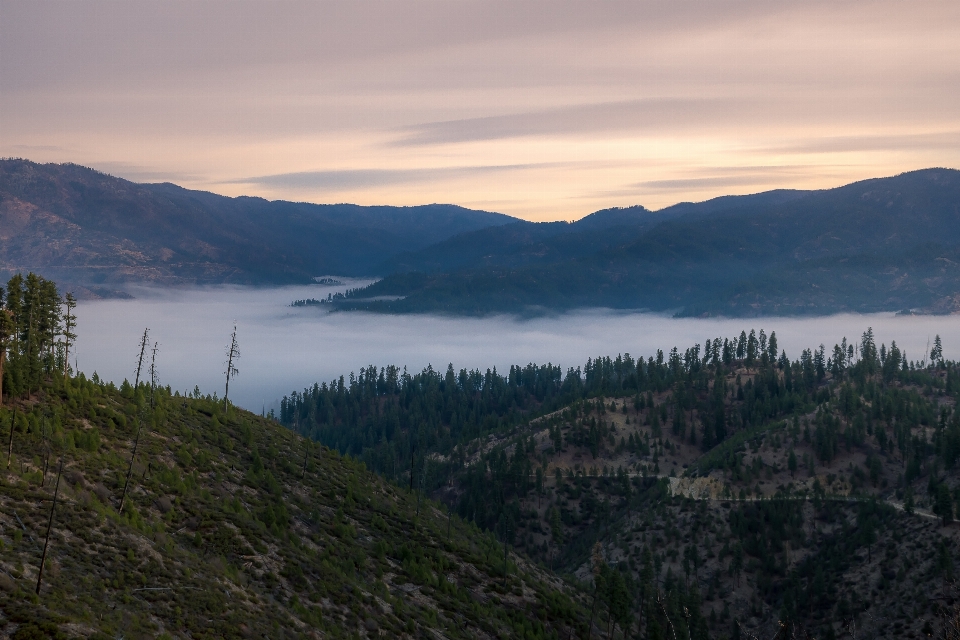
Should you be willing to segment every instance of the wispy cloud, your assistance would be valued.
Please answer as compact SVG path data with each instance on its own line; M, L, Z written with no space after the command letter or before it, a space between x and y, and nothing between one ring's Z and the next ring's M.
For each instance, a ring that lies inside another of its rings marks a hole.
M399 145L420 145L447 144L530 136L567 135L585 135L609 132L621 134L640 132L644 130L661 132L678 127L688 127L704 121L706 116L716 117L735 112L742 113L747 105L735 99L660 98L576 105L505 115L433 122L410 126L403 129L399 138L392 143Z
M657 190L680 191L694 189L698 190L708 188L727 188L744 186L767 185L774 185L782 182L782 177L760 174L740 176L721 176L697 178L654 180L636 183L634 186L639 189L648 190Z
M831 136L817 137L800 141L793 144L766 147L764 151L775 153L801 153L805 154L877 151L892 151L938 149L960 149L960 131L948 130L934 133L925 133L893 135L882 133L869 135Z
M759 189L765 187L778 187L801 175L807 175L814 172L823 172L825 167L815 165L763 166L750 166L704 167L681 170L677 178L649 180L633 183L630 187L644 193L661 192L701 192L705 190L732 190L747 186Z
M276 189L326 189L336 191L401 184L417 183L465 178L551 167L561 166L566 163L538 163L532 164L498 165L453 167L433 167L389 170L383 169L362 169L295 172L243 178L227 182L234 184L256 185Z

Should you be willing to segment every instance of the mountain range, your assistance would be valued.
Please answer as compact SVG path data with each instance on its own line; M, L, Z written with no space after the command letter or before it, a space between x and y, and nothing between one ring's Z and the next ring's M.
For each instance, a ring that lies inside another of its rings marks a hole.
M41 271L85 295L116 295L131 281L164 285L229 283L266 285L309 282L318 275L381 277L380 281L332 301L337 309L477 315L493 313L535 314L584 307L640 309L689 315L785 315L888 311L944 313L960 311L960 172L950 169L928 169L816 191L782 190L679 204L656 211L639 206L600 210L574 222L533 223L501 214L442 204L407 207L308 204L247 197L231 198L168 184L138 184L72 164L37 164L22 159L0 161L0 275L29 270Z
M960 310L960 171L945 169L930 169L819 191L776 191L753 195L724 197L697 204L686 203L640 216L641 209L604 211L570 225L518 223L464 233L421 251L393 258L393 274L336 302L344 309L480 314L501 312L528 313L596 306L674 312L684 315L824 314L834 312L914 311L944 313ZM599 228L588 224L595 215L617 220L615 224Z
M0 160L0 273L40 270L69 286L79 285L94 293L114 291L131 281L164 284L214 283L273 284L308 282L314 277L331 274L348 276L373 275L381 262L400 252L420 249L456 234L513 221L509 216L448 205L405 207L307 204L248 197L229 198L206 192L188 190L172 184L138 184L73 164L38 164L23 160Z

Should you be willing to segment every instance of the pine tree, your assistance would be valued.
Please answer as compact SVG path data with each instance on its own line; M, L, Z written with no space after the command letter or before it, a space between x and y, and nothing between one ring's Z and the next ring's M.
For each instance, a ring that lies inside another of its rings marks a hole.
M934 341L934 345L930 353L931 363L942 364L943 357L942 352L942 345L940 336L937 334Z
M12 313L4 307L4 289L0 286L0 407L3 403L3 391L4 367L7 350L12 347L12 341L15 336L15 327Z
M825 376L826 371L825 348L822 343L814 355L814 365L816 376L818 382L822 381Z
M745 354L746 356L746 362L748 365L752 365L757 356L758 346L757 338L755 330L752 329L747 339Z
M76 316L72 313L76 306L76 300L72 292L67 292L65 302L67 310L64 316L64 330L63 334L64 338L63 375L66 379L69 368L69 355L71 342L76 340L77 336L73 331L76 326ZM0 374L2 374L2 367L0 367Z
M18 273L7 282L6 299L0 314L4 316L0 323L0 350L3 354L3 376L7 381L7 395L16 395L40 386L42 376L58 369L59 345L58 336L62 335L62 300L54 283L30 272L26 278Z
M740 337L736 342L736 359L744 359L746 355L747 339L747 335L745 331L741 331Z

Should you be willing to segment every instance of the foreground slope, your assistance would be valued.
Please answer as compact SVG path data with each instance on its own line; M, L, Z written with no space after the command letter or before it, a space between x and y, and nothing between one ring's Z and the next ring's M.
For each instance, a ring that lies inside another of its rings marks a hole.
M193 637L447 637L451 638L570 637L584 627L585 615L564 584L511 552L506 556L497 541L427 500L375 477L359 462L305 440L273 422L209 398L180 396L157 388L153 409L147 386L115 388L81 376L64 384L53 380L39 393L0 408L0 432L12 441L12 453L0 480L0 634L15 637ZM34 594L59 459L64 465L39 597ZM129 476L122 513L118 509Z

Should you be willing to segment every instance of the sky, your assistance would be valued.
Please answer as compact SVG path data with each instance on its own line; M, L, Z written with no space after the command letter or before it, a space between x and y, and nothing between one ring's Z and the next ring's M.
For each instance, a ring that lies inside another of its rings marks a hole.
M445 202L537 220L575 219L601 208L641 204L654 210L677 202L780 188L821 188L933 166L960 167L960 2L950 1L783 1L673 0L665 2L474 1L186 2L0 0L0 157L22 157L41 162L75 162L139 182L167 181L219 193L301 201L406 205Z

